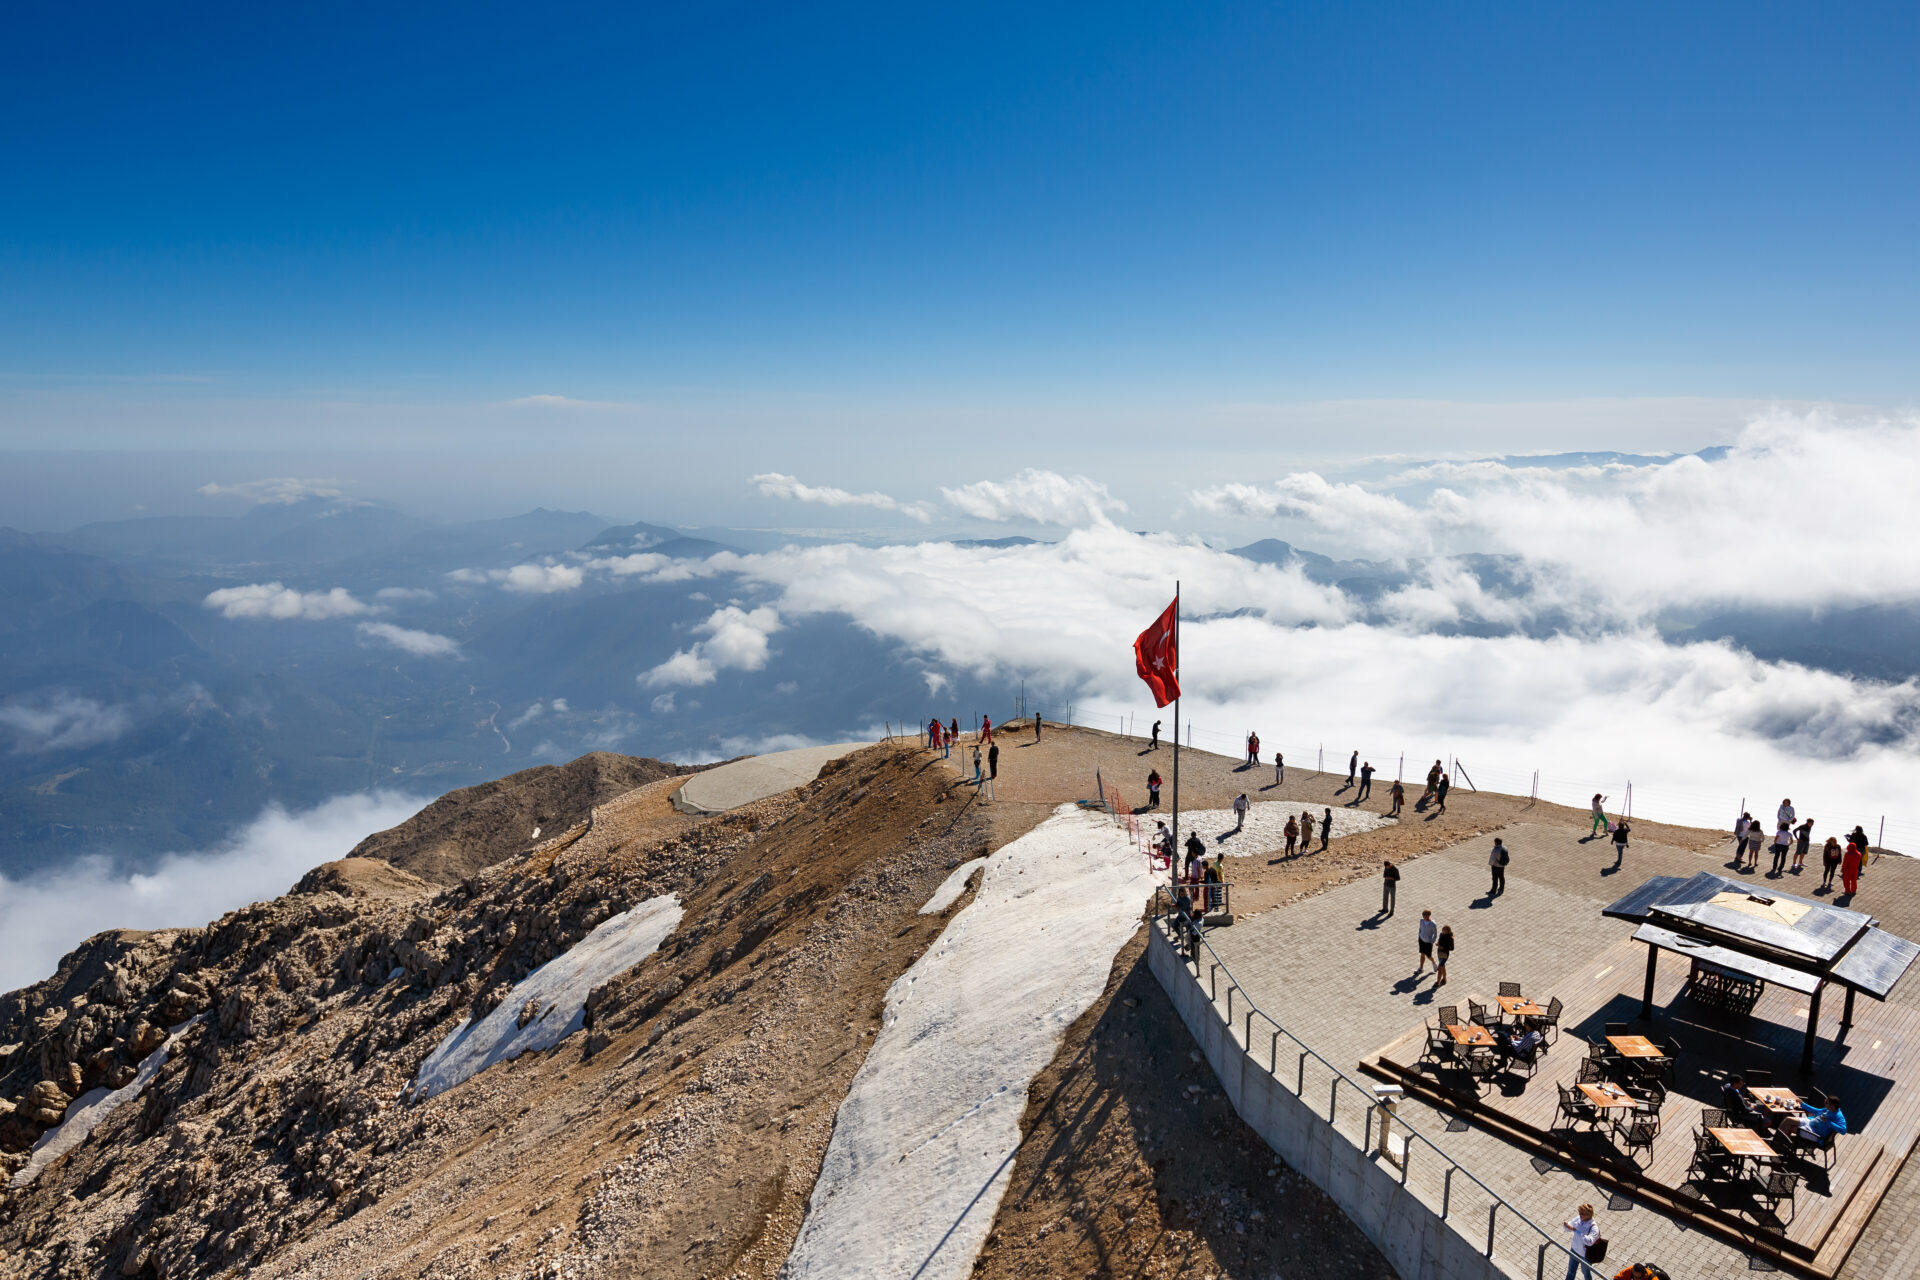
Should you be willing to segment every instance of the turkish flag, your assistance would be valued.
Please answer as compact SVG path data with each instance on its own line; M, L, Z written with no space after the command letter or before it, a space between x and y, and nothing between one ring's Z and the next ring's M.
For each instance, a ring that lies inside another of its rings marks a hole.
M1157 707L1164 707L1180 697L1181 692L1177 677L1178 657L1176 639L1177 597L1156 620L1137 637L1134 646L1138 674L1153 692Z

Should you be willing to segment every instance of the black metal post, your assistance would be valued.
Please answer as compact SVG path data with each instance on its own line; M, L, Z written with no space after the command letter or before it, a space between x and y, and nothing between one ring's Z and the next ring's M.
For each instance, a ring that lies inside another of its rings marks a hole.
M1657 964L1658 948L1649 942L1642 1003L1640 1017L1644 1020L1651 1019L1653 1011L1653 998Z
M1802 1075L1811 1075L1814 1067L1814 1058L1820 1009L1821 995L1825 985L1823 981L1816 986L1811 998L1801 1068Z
M1853 1024L1853 1016L1856 991L1854 987L1847 987L1843 1009L1843 1016L1840 1026L1843 1033L1851 1028Z

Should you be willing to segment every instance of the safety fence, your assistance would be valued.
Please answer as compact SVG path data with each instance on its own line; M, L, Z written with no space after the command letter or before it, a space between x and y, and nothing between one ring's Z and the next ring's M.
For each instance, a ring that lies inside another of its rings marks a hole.
M1549 1232L1396 1113L1399 1089L1362 1083L1317 1052L1306 1041L1257 1006L1207 940L1207 930L1176 912L1166 890L1160 889L1150 924L1150 963L1211 1063L1239 1114L1292 1166L1329 1193L1405 1277L1435 1280L1483 1276L1558 1276L1570 1257L1558 1231Z
M1593 778L1576 779L1479 759L1467 761L1444 751L1433 757L1399 747L1388 749L1358 749L1359 760L1374 764L1377 782L1411 778L1421 783L1436 759L1458 789L1501 793L1585 810L1596 788ZM1741 812L1749 810L1770 829L1777 800L1706 793L1639 783L1625 778L1601 786L1607 814L1730 832ZM1051 723L1082 726L1147 741L1156 718L1164 725L1161 741L1171 744L1172 717L1164 713L1116 713L1091 710L1071 703L1044 706L1029 697L1024 714L1040 713ZM1276 751L1284 756L1286 769L1345 776L1355 744L1284 743L1261 740L1262 764L1271 768ZM1843 834L1858 822L1868 834L1876 851L1920 852L1920 823L1888 815L1868 815L1821 823L1819 838ZM1181 743L1238 759L1245 756L1246 734L1198 726L1190 719L1182 719ZM1802 804L1801 815L1815 813L1816 805Z

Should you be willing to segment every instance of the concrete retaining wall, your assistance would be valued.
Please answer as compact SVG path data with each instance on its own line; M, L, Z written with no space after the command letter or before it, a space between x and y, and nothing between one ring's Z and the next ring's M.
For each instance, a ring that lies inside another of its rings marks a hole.
M1285 1162L1327 1193L1381 1252L1404 1280L1516 1280L1521 1275L1482 1255L1484 1236L1478 1244L1465 1238L1410 1188L1401 1185L1399 1169L1368 1154L1282 1084L1232 1036L1221 1012L1160 930L1150 927L1149 965L1224 1087L1237 1112ZM1563 1253L1547 1259L1555 1278L1565 1266ZM1348 1088L1340 1107L1361 1106ZM1536 1271L1530 1264L1523 1274L1530 1280Z

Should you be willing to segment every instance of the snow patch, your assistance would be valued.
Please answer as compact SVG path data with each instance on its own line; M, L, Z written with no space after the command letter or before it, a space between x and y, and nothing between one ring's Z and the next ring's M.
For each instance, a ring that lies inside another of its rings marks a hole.
M1010 1178L1029 1084L1052 1059L1067 1029L1103 991L1114 956L1136 930L1153 883L1133 843L1107 818L1064 804L1045 823L986 859L976 897L950 921L939 939L889 990L883 1027L843 1102L799 1237L780 1274L783 1280L962 1280L970 1274ZM973 868L970 862L951 875L929 906Z
M421 1066L410 1095L415 1102L433 1097L493 1065L532 1051L549 1049L583 1027L585 1001L595 987L645 959L673 932L684 914L676 894L649 899L603 922L566 952L537 969L515 986L505 1000L477 1024L466 1019L435 1048ZM534 1012L522 1026L519 1019L532 1001Z
M17 1170L9 1184L11 1189L18 1190L28 1186L43 1168L82 1143L100 1122L122 1105L140 1094L164 1065L179 1036L206 1015L200 1014L170 1029L167 1039L138 1065L134 1079L119 1089L96 1088L74 1099L67 1108L62 1123L43 1133L32 1150L27 1163Z
M1198 832L1207 845L1209 853L1237 856L1267 855L1285 850L1284 826L1289 816L1297 817L1303 811L1313 814L1313 847L1318 848L1319 827L1327 806L1285 801L1255 802L1250 805L1244 830L1234 833L1236 816L1230 808L1181 812L1181 828ZM1398 820L1365 810L1332 807L1333 839L1396 824Z
M918 913L922 915L938 914L944 912L965 890L967 884L975 872L988 861L985 857L964 861L946 878Z

